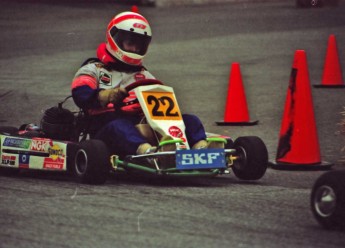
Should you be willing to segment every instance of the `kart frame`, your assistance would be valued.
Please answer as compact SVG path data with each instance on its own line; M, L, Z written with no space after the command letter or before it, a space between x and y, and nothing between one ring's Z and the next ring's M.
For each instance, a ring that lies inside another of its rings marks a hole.
M258 136L248 136L238 137L234 142L230 137L206 132L207 140L225 144L224 148L210 149L189 149L184 130L184 124L182 119L175 116L173 120L154 120L153 116L154 106L148 106L147 96L170 97L169 101L174 104L174 112L181 116L174 93L171 87L163 86L158 80L146 80L146 82L134 83L127 91L134 90L150 127L161 135L169 133L170 126L181 128L181 132L171 140L162 141L158 144L158 148L163 146L170 142L176 144L176 151L157 151L152 154L119 156L115 154L110 154L109 149L103 141L94 139L85 139L87 133L83 127L83 118L80 112L74 113L75 119L74 133L70 140L61 139L42 134L42 130L20 134L23 130L12 127L0 127L0 173L5 170L12 170L30 169L54 171L66 171L72 173L79 182L90 184L103 184L107 179L109 172L130 172L148 173L160 176L170 176L191 177L214 176L230 173L230 168L240 180L257 180L264 176L268 163L268 151L263 141ZM162 163L161 159L167 157L173 157L174 165ZM160 106L163 106L163 113L170 107L162 101ZM58 104L58 109L66 111L62 106L64 102ZM81 139L76 140L76 132Z

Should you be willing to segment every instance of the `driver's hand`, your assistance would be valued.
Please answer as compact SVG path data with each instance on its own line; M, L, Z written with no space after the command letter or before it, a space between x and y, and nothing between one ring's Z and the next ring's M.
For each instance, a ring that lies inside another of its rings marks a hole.
M119 88L107 89L99 91L98 95L98 99L102 107L104 107L108 105L109 103L113 103L115 104L120 102L129 95L127 91L123 88L121 88L117 87Z

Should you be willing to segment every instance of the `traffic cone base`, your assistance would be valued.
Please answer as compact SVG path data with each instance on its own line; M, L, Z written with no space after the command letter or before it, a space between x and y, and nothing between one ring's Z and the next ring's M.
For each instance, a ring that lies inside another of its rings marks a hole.
M272 169L281 170L291 170L302 171L306 171L311 170L309 171L318 170L330 170L331 168L334 164L329 162L323 161L319 162L321 163L311 164L296 164L279 162L271 162L270 160L269 165Z
M216 124L220 126L248 126L257 125L259 121L257 120L253 120L255 121L241 122L229 122L221 121L217 121Z
M332 85L321 84L317 85L313 85L314 88L345 88L345 85Z

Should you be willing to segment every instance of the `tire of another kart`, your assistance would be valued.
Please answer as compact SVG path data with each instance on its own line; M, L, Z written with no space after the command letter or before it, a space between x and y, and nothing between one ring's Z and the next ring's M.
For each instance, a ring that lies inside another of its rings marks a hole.
M79 182L87 184L97 184L95 185L103 184L106 182L108 174L110 170L110 154L108 149L106 145L102 141L98 140L87 140L79 143L77 149L71 148L76 150L74 157L74 162L72 166L71 166L73 171Z
M319 223L326 229L335 230L339 229L344 230L345 228L345 169L340 171L333 171L327 172L321 175L316 181L313 186L310 199L311 207L314 216Z
M240 137L236 139L234 143L234 148L237 150L236 155L239 156L239 159L235 161L232 167L233 172L239 179L246 180L257 180L263 177L267 169L268 163L268 152L266 146L262 140L258 137L254 136L246 136L244 137Z
M322 7L323 5L323 0L296 0L296 6L299 8L305 8L318 7Z

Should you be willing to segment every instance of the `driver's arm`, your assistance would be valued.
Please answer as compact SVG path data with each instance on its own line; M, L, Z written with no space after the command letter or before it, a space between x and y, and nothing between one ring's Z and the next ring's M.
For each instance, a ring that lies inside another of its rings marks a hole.
M98 97L99 90L97 86L97 81L95 77L88 75L80 75L73 79L73 81L71 87L73 100L77 106L83 109L87 109L100 108L101 106Z
M115 104L121 102L125 98L128 96L128 92L123 88L118 87L116 88L100 90L98 93L98 100L101 106L104 107L108 105L109 103L113 103Z

